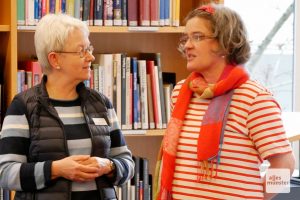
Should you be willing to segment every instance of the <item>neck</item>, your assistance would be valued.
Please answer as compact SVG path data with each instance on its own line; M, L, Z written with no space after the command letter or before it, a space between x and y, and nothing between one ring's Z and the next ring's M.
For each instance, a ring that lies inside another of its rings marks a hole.
M206 71L201 72L201 74L204 78L206 82L212 84L217 83L220 79L221 76L227 65L227 63L225 62L221 62L216 64L211 67Z
M78 83L71 83L66 80L61 79L54 76L48 75L47 78L46 87L49 97L53 99L66 100L73 100L77 98L78 96L78 94L76 90L76 87Z

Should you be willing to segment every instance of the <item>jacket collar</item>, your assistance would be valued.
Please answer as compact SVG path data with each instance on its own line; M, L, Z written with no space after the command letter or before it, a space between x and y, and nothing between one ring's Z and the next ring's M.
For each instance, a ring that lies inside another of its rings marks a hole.
M48 103L49 99L49 95L46 88L47 76L48 75L43 75L40 85L37 89L36 87L39 100L43 102L44 103ZM79 95L80 99L82 103L86 101L90 94L90 89L87 88L83 82L81 82L76 86L76 90Z

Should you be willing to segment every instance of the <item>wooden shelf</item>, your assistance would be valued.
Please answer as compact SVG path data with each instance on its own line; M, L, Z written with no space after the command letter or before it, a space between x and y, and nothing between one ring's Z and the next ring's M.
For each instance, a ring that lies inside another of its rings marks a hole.
M165 132L165 129L154 129L152 130L122 130L122 134L123 132L124 136L132 137L136 137L143 136L141 137L148 136L163 136Z
M0 25L0 32L9 32L10 30L10 25Z
M139 26L135 27L131 27L123 26L125 27L119 26L89 26L89 29L91 33L181 33L184 31L184 27L181 26L177 27L165 26L167 27L145 27ZM18 32L34 32L36 28L36 26L17 26Z

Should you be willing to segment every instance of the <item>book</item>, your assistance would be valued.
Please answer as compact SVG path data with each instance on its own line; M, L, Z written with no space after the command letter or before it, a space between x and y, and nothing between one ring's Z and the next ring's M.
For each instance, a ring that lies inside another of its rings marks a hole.
M159 26L159 0L150 0L150 22L151 26Z
M140 55L140 59L151 60L155 61L154 62L154 65L157 66L158 76L158 91L159 91L157 95L159 95L160 102L161 106L161 111L162 124L162 128L166 128L166 120L165 107L163 91L163 84L162 73L161 58L161 54L159 53L141 53Z
M150 0L139 0L139 25L142 26L150 26Z
M142 194L143 200L151 200L150 198L149 181L149 162L147 158L141 158L141 166L140 173L142 177L142 185L143 183L142 191L140 191Z
M112 26L113 24L113 0L104 0L103 3L103 16L104 26Z
M121 0L114 0L113 3L113 25L116 26L120 26L122 25L122 21L121 14L122 10L120 9L122 9Z
M127 4L128 6L127 1L128 0L121 0L121 12L122 26L127 26L128 20L126 19L128 19Z
M128 10L127 15L128 13L128 26L138 26L138 0L128 0L127 2Z
M25 0L17 0L17 25L25 25Z
M21 70L25 70L27 72L32 72L32 81L31 85L34 86L40 83L40 82L42 78L42 70L40 65L38 61L34 60L28 60L19 63L19 67L17 67Z
M82 21L88 25L89 25L89 19L91 10L90 9L90 1L92 0L83 0L83 6L82 4L83 8L82 17Z
M97 26L103 26L103 0L94 0L94 25Z
M154 129L155 127L154 114L153 105L152 88L151 78L149 73L147 71L147 91L148 107L148 115L149 127L150 129Z
M74 14L75 8L75 0L67 0L66 3L66 13L71 16L74 17L75 17L75 12Z
M138 60L138 72L140 91L140 108L141 118L140 116L141 122L141 128L144 129L149 129L148 112L148 99L147 94L148 96L147 87L147 75L146 64L146 60Z

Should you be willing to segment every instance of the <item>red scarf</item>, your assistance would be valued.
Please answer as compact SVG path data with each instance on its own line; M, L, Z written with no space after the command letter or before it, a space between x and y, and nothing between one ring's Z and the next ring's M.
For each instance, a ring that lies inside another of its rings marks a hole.
M172 196L171 192L172 188L172 184L175 167L175 161L178 142L185 115L189 105L192 96L194 91L201 98L212 99L205 114L200 131L197 146L197 155L199 163L198 181L204 178L213 177L217 176L217 166L214 174L213 175L214 168L213 163L218 163L222 142L228 112L233 90L248 80L249 76L243 67L235 66L227 66L224 71L219 81L215 84L207 84L204 79L200 74L194 72L186 79L181 88L170 120L167 127L160 151L156 168L156 188L158 195L157 199L162 200L171 200Z

